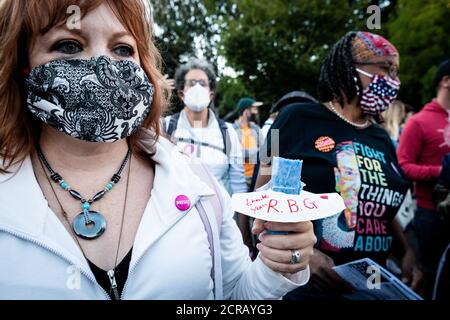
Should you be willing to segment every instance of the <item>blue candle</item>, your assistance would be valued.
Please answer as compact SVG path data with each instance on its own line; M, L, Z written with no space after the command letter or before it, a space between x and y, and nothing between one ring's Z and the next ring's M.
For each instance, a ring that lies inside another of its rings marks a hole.
M274 191L281 192L287 194L291 194L300 195L302 188L301 175L303 160L292 160L279 157L273 157L272 166L272 190ZM280 232L267 230L267 234L278 234L285 235L289 232Z

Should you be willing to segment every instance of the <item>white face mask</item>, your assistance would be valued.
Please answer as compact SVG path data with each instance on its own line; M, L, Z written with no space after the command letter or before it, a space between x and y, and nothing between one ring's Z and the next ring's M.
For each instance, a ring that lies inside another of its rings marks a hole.
M200 112L207 108L211 102L209 90L203 87L199 83L187 90L185 94L184 101L185 105L190 109L195 112Z

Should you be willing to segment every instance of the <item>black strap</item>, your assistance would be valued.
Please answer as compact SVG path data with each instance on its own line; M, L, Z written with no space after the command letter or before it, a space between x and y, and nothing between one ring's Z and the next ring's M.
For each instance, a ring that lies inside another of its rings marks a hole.
M222 137L223 141L223 147L222 152L227 155L228 159L230 157L231 145L231 141L226 123L226 122L221 119L217 118ZM166 133L169 138L172 138L173 133L176 131L181 112L176 114L172 115L169 121L169 123L167 128ZM200 143L192 139L175 138L176 142L177 141L200 145L213 148L214 149L218 149L218 148L209 144L205 143Z
M215 146L205 142L200 142L192 138L178 138L176 137L172 139L176 142L181 142L199 146L209 147L210 148L223 152L223 149L217 146Z
M166 132L168 137L170 137L171 138L173 134L176 130L178 125L178 121L180 117L180 113L175 113L177 114L172 115L169 121L169 124Z
M231 140L229 135L228 128L225 121L221 119L217 118L220 130L222 135L224 147L223 152L226 154L228 158L230 157L231 145Z

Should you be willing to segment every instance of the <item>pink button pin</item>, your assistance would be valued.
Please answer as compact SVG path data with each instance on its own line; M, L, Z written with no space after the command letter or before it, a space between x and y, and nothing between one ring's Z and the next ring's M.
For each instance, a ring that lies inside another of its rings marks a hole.
M190 208L191 204L190 200L187 196L183 195L180 195L176 197L175 202L176 207L181 211L186 211Z

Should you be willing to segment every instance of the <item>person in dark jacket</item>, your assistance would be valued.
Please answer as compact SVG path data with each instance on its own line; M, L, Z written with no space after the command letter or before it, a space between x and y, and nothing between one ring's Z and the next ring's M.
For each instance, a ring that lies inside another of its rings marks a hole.
M410 118L401 135L397 151L399 163L407 178L415 184L415 194L417 201L417 207L413 222L413 226L417 235L418 243L418 257L425 275L424 294L426 298L431 297L432 287L440 257L450 238L442 223L442 217L438 214L432 200L433 189L437 182L442 168L442 160L445 155L450 152L450 124L449 120L450 104L450 58L438 66L435 77L437 92L436 98L425 106L420 112Z
M437 209L437 213L440 215L442 223L447 234L450 232L450 153L444 157L442 165L442 170L439 177L438 182L434 189L432 199L433 197L433 202ZM450 301L450 243L448 243L446 248L443 253L436 272L436 276L433 293L433 300Z

